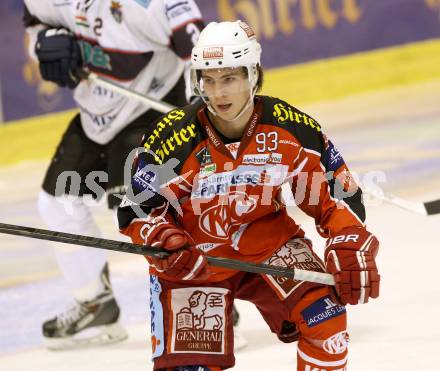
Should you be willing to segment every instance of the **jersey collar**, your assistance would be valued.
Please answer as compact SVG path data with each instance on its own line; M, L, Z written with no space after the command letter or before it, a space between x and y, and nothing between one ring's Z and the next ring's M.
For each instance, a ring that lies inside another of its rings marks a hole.
M239 157L251 140L256 130L257 125L261 118L263 111L263 105L261 99L256 96L254 109L252 114L244 129L242 138L240 140L240 145L237 154L237 158ZM204 130L210 141L218 151L225 155L234 159L230 152L226 147L214 128L206 112L206 107L205 105L197 112L197 116Z

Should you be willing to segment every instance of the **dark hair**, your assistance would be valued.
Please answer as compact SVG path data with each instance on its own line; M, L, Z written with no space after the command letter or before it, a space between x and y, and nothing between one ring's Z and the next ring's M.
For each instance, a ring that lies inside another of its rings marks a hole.
M257 70L258 76L256 84L256 92L259 92L262 88L264 77L263 70L260 64L257 64L256 68ZM242 67L242 70L245 76L248 77L248 71L246 67Z
M257 87L256 91L259 92L262 88L264 80L264 75L263 70L260 64L258 64L257 67L258 78L257 80L256 87Z

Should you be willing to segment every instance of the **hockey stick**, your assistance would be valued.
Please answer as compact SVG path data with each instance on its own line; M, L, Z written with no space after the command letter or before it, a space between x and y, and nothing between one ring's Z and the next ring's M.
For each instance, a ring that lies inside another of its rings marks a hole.
M96 83L105 87L114 92L137 100L157 111L162 113L166 113L177 107L175 107L162 101L156 100L138 92L123 86L107 78L100 76L95 73L80 69L75 72L81 79L97 82Z
M21 236L38 239L78 245L115 251L135 254L160 258L168 256L168 253L149 246L140 245L119 241L66 233L15 225L0 223L0 233ZM213 266L254 273L259 273L290 278L297 280L306 281L330 285L334 285L334 280L332 274L304 270L287 268L265 264L252 263L231 259L219 257L206 256L209 263Z
M433 215L440 214L440 199L434 200L427 202L417 202L409 201L388 193L381 193L367 189L365 192L369 194L390 204L394 205L411 212L416 213L420 215L429 216Z

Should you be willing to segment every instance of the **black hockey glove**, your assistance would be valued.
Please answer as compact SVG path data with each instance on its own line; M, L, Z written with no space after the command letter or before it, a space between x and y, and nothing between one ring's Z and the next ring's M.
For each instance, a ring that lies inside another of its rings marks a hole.
M39 61L40 72L43 79L57 83L59 86L64 87L66 86L72 89L76 87L80 81L79 77L74 73L78 69L82 67L82 61L80 47L76 39L70 32L65 29L49 29L43 30L38 33L37 42L35 47L35 51Z

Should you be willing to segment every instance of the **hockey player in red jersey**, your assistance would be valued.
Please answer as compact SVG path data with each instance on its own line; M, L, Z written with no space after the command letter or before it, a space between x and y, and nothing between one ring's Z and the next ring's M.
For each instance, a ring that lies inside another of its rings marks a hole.
M255 94L264 81L260 61L261 48L251 28L243 21L210 23L202 32L192 52L191 78L194 89L204 102L171 111L155 122L153 130L145 133L132 170L131 187L118 210L120 230L135 242L166 250L170 255L162 258L148 258L151 264L151 320L154 370L219 370L235 366L231 314L234 299L248 300L255 305L270 328L282 342L297 342L297 370L346 370L347 361L346 304L365 303L379 295L379 276L375 261L380 242L366 229L362 192L353 181L342 157L314 119L281 99ZM246 262L264 263L331 273L336 281L334 287L259 274L242 272L208 265L206 255L231 258ZM280 198L281 186L288 182L298 207L315 220L317 230L327 241L323 261L315 254L301 227L288 214Z

